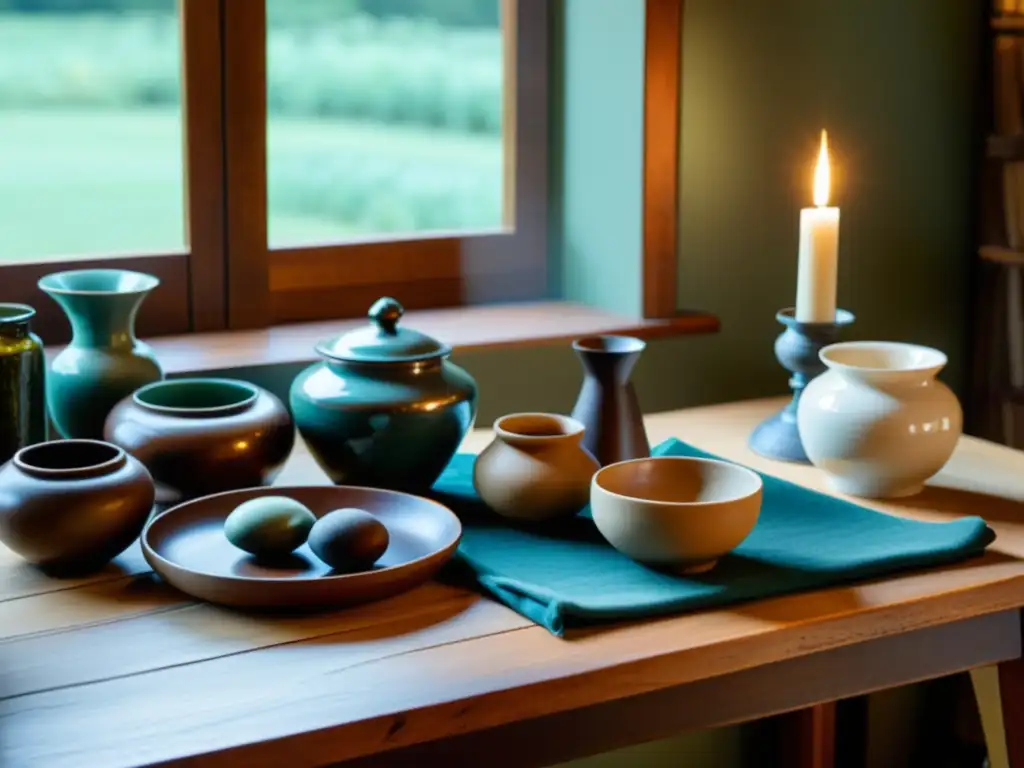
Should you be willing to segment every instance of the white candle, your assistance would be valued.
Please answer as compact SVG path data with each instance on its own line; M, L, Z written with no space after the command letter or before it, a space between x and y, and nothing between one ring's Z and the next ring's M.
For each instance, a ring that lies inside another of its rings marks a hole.
M822 131L820 151L814 178L814 199L815 207L802 209L800 219L798 277L796 304L796 321L811 323L835 322L839 223L839 208L828 206L830 179L827 133Z

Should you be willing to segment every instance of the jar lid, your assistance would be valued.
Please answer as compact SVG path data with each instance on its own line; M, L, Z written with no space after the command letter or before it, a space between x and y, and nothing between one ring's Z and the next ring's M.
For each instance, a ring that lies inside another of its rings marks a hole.
M449 355L452 351L449 346L423 333L410 329L397 327L404 312L402 305L391 297L382 297L374 303L368 313L370 324L318 344L316 350L321 356L335 360L351 362L379 363L420 361Z

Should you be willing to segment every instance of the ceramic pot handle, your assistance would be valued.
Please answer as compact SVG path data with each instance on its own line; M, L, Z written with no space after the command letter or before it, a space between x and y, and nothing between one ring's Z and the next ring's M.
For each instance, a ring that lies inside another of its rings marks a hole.
M397 325L405 310L398 301L389 297L384 297L377 300L371 307L368 313L369 318L384 332L390 335L395 335Z

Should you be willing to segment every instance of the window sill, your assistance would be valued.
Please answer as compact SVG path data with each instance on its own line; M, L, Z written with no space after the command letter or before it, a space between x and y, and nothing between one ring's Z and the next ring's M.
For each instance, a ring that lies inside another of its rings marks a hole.
M630 318L582 305L556 301L409 311L403 319L404 324L442 340L458 351L564 343L582 336L601 334L623 334L648 339L717 332L719 320L711 314L689 312L670 319L645 320ZM268 329L166 336L147 340L167 374L178 375L219 370L311 362L317 358L313 348L317 342L365 324L365 318L277 326Z

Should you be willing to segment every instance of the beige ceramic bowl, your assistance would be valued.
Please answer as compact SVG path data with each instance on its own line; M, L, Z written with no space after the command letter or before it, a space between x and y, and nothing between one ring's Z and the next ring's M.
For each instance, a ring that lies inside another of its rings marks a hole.
M620 552L645 565L687 573L698 573L711 569L720 557L737 547L753 529L758 518L762 496L762 480L754 471L724 461L681 457L653 457L611 464L596 473L591 483L591 506L593 519L601 534Z

